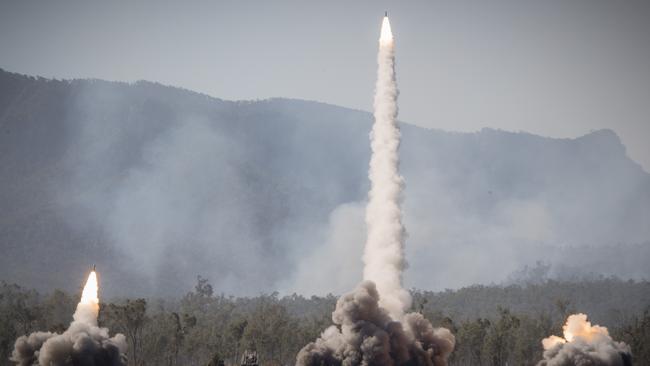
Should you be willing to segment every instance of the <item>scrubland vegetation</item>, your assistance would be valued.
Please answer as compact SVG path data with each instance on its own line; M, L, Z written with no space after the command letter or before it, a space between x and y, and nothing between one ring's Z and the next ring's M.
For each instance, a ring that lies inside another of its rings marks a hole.
M299 295L281 296L275 293L249 297L233 297L217 294L207 280L199 277L195 288L180 299L113 299L101 304L99 324L127 336L129 365L216 365L221 359L227 364L237 364L244 349L256 349L262 365L292 365L299 349L317 337L331 322L330 316L337 299L334 295L307 298ZM577 282L548 281L538 284L499 286L475 286L452 291L436 292L413 290L413 310L421 312L436 325L449 328L456 335L457 345L449 363L453 365L533 365L541 358L541 339L551 334L561 334L561 326L569 313L580 312L588 314L593 323L607 326L614 339L628 343L632 348L635 365L648 365L650 358L650 283L607 279ZM15 337L38 330L63 331L69 323L79 296L57 290L45 295L16 285L3 283L0 288L0 365L10 365L9 359Z

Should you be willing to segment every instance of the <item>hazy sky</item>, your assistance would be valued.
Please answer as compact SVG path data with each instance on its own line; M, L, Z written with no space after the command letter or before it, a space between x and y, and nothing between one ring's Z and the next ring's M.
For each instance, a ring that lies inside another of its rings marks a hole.
M371 111L375 72L376 42L384 9L388 10L397 40L398 73L401 119L421 126L471 132L484 127L519 130L555 137L576 137L593 129L610 128L616 131L627 146L629 155L650 171L650 4L647 0L618 1L600 0L528 1L523 0L466 2L460 1L161 1L67 1L0 0L0 69L57 78L94 78L129 81L144 79L194 90L225 99L259 99L271 97L288 97L314 100Z

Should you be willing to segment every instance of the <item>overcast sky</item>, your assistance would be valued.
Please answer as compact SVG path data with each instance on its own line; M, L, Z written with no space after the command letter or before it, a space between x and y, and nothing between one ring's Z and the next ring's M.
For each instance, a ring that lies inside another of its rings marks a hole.
M126 81L144 79L194 90L225 99L255 99L285 97L308 99L371 111L375 72L376 43L383 10L388 10L397 40L398 75L401 119L421 126L460 131L472 131L488 127L559 137L576 137L594 129L611 128L620 135L631 157L650 170L650 1L571 0L559 1L367 1L182 1L0 0L0 67L14 72L60 78L95 78Z

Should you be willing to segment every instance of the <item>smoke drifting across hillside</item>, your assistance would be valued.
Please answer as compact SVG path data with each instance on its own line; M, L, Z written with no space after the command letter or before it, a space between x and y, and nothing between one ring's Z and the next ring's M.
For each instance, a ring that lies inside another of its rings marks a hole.
M44 290L59 287L74 291L74 279L65 275L98 257L117 270L106 275L105 295L179 295L193 286L197 273L211 280L217 292L252 295L273 287L284 293L344 293L357 284L366 235L363 225L367 190L368 138L372 120L371 114L312 102L279 99L246 103L227 102L187 91L144 82L131 85L91 80L53 81L0 72L0 111L3 117L0 194L4 214L0 218L0 276L5 280ZM407 182L403 208L405 225L409 228L409 245L404 251L410 267L404 278L407 286L434 290L480 283L498 283L514 271L541 260L552 265L548 276L578 276L584 268L623 278L649 278L650 241L650 177L625 156L625 149L612 131L598 131L577 139L552 139L521 133L487 130L474 133L456 133L421 129L402 123L401 172ZM43 279L37 275L42 264L33 252L49 257L49 266L60 275ZM328 279L313 273L331 273ZM336 261L325 261L321 258L342 258Z

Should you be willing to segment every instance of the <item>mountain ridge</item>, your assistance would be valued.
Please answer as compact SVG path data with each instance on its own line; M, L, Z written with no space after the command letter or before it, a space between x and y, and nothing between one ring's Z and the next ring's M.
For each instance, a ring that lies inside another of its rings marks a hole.
M78 83L94 83L117 84L124 87L137 86L151 87L169 90L179 94L187 93L218 102L247 105L257 103L303 103L307 105L316 105L335 108L345 110L356 113L371 114L371 112L360 109L338 105L320 101L298 98L274 97L258 99L228 100L182 87L141 79L132 82L122 81L114 81L97 78L82 78L66 79L50 78L38 75L30 75L13 72L0 68L0 74L3 77L2 82L6 82L7 77L49 82L73 84ZM484 127L476 131L454 131L422 126L406 121L400 121L400 124L420 129L455 134L473 134L488 131L494 131L512 134L521 134L550 139L555 140L577 140L588 136L597 135L605 135L624 147L624 145L616 132L609 128L604 128L592 131L576 137L553 137L540 135L524 131L512 131L488 127Z
M272 288L306 292L314 286L333 293L353 286L356 281L363 234L363 207L367 192L368 136L372 121L371 113L318 102L280 98L257 101L229 101L153 82L60 81L0 71L0 201L5 213L0 217L1 279L36 287L69 287L90 262L107 269L108 293L177 293L188 288L199 274L209 278L224 293L252 293ZM623 243L646 243L650 234L644 222L650 215L650 175L625 155L625 147L613 130L599 130L577 138L561 139L486 128L476 132L449 132L402 123L402 172L406 180L405 218L410 237L407 250L411 267L407 274L408 285L426 289L456 287L483 281L499 281L520 268L542 259L556 265L557 272L594 271L588 266L603 262L604 274L647 279L648 275L639 261L650 259L644 246L629 246L630 254L611 259L609 247ZM591 246L577 267L552 248L563 243L572 247ZM340 278L327 283L325 273L340 273ZM499 269L490 268L497 257L506 263ZM43 273L44 268L61 274L56 279Z

